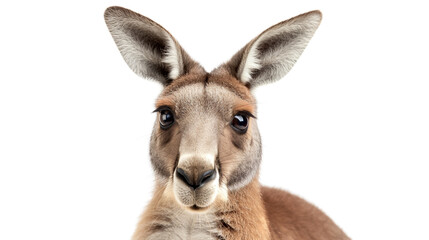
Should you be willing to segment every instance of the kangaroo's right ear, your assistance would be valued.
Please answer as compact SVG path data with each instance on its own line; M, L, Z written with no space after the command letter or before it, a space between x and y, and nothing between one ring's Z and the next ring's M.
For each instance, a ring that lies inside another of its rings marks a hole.
M161 82L164 86L167 85L175 79L189 72L193 68L197 66L201 68L196 62L194 62L167 30L150 19L132 11L121 7L110 7L106 9L104 16L106 24L121 54L128 65L137 75L153 79Z

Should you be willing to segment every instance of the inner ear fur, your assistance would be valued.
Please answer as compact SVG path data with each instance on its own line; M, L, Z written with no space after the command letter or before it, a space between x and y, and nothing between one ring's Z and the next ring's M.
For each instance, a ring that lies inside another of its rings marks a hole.
M279 23L267 29L251 41L231 58L224 66L229 72L243 83L250 87L254 87L262 84L276 81L282 78L288 73L302 53L318 27L322 19L322 15L320 11L311 11Z
M138 75L145 78L150 78L155 80L166 86L174 80L183 75L190 72L195 68L202 69L201 66L191 59L170 33L157 23L146 17L127 9L115 6L107 8L104 15L107 26L119 50L128 66Z

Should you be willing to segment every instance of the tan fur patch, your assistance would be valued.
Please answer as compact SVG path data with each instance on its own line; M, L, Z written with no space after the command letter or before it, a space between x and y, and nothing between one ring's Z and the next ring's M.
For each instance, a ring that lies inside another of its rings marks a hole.
M251 103L255 103L253 96L251 95L250 91L243 83L238 80L227 71L227 69L221 67L217 69L210 73L209 77L208 82L217 84L228 89L233 92L242 99Z
M240 100L235 103L234 110L236 112L245 111L251 113L252 115L256 115L255 111L255 107L254 103L251 103L247 101L241 100Z
M181 87L197 83L201 83L204 84L205 80L206 82L207 74L205 71L201 70L184 75L175 80L170 84L164 88L164 89L160 95L160 97L171 95L173 92L177 91Z
M168 97L161 97L163 98L158 98L155 104L155 107L158 108L162 106L167 106L173 108L174 108L174 100Z
M229 202L219 202L216 207L220 210L215 214L220 218L219 227L222 231L224 239L233 240L270 240L270 234L267 220L265 218L265 210L262 201L260 190L260 186L258 180L256 176L252 182L238 191L229 193Z

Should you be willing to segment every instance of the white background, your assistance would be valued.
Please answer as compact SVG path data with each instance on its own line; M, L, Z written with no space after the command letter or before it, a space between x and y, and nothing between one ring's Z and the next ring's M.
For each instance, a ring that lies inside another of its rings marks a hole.
M278 22L313 9L320 9L324 15L321 26L293 70L279 82L261 87L255 93L259 103L258 122L263 139L264 151L261 178L263 184L287 189L315 204L328 214L352 239L429 239L429 93L428 55L429 51L429 15L424 1L258 1L138 1L9 1L0 6L0 240L28 239L61 240L130 239L140 214L151 196L153 176L148 157L148 142L155 115L151 114L155 99L161 88L157 83L138 78L125 64L104 24L103 13L105 8L112 5L121 5L154 19L172 33L193 58L200 62L208 71L225 61L260 32Z

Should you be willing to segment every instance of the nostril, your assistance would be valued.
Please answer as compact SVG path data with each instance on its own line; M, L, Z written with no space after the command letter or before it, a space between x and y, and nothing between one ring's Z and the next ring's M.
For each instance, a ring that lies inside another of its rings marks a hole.
M183 169L179 168L177 168L176 171L176 176L180 179L185 183L192 187L193 187L193 185L187 175Z
M191 188L195 190L216 177L216 172L214 169L203 172L199 177L196 183L194 183L191 179L186 173L185 170L181 169L182 168L177 168L176 171L176 177L178 178L186 184Z
M215 178L216 174L216 172L213 168L212 170L209 170L203 173L200 177L198 183L198 187L210 181Z

